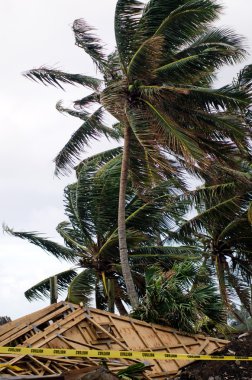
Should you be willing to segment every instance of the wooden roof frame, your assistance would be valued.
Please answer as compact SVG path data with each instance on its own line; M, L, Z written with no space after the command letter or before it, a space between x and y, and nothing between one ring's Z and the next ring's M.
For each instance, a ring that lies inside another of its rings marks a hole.
M92 308L86 308L66 302L60 302L0 326L0 346L11 346L59 348L115 350L127 350L189 354L209 354L225 345L227 341L198 334L194 335L186 334L169 327L152 324ZM0 364L6 364L6 367L0 368L0 379L5 373L14 376L36 376L59 375L64 372L95 365L99 365L99 359L91 358L42 357L29 355L23 356L16 356L12 354L0 355ZM187 360L149 360L145 363L152 365L152 371L148 371L145 376L148 379L164 379L171 375L176 374L181 367L188 364ZM109 359L108 364L110 370L114 372L138 360L114 359ZM7 365L18 365L23 371L18 373L7 367Z

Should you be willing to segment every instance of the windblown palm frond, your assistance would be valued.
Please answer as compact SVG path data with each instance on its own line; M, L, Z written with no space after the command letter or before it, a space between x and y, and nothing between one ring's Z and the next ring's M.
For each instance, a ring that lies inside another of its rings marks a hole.
M100 99L99 93L95 92L88 95L81 99L74 101L74 108L78 110L82 110L84 108L94 104L99 103Z
M50 281L51 277L49 277L33 286L27 290L26 290L24 294L28 301L41 300L45 298L49 298L50 294ZM75 270L71 269L57 274L52 277L56 276L57 280L57 288L60 295L65 291L67 290L70 282L77 276L77 272Z
M245 66L238 74L237 78L234 81L235 85L239 86L241 88L248 87L251 92L252 86L252 64Z
M63 72L59 70L51 69L44 67L37 69L33 69L26 72L23 75L29 79L42 82L45 86L49 84L58 87L63 88L60 83L61 82L65 84L79 84L85 86L94 90L98 91L102 83L103 82L99 79L79 74L71 74Z
M103 121L103 113L104 113L102 108L98 108L93 114L88 117L85 115L84 122L79 129L75 132L67 143L61 151L54 160L56 164L56 175L62 172L67 174L74 166L76 160L80 158L80 154L84 148L84 147L88 147L90 143L90 139L97 139L103 135L116 139L120 138L118 132L106 126Z
M97 167L102 166L106 163L110 161L112 159L118 156L121 156L122 151L122 147L116 147L118 148L113 148L103 152L98 153L92 156L90 156L83 160L75 169L76 169L77 177L83 167L89 165L89 163L94 163Z
M138 0L118 0L117 3L115 13L115 34L118 51L124 71L126 71L126 68L135 51L137 44L136 37L137 39L137 30L141 14L143 7L143 3Z
M90 115L85 111L83 110L78 110L64 107L62 101L58 101L56 105L56 109L60 112L64 114L65 113L69 114L71 116L81 118L79 119L84 120L86 121Z
M91 301L93 297L93 293L95 289L96 279L96 274L94 270L90 269L85 269L79 274L71 281L70 286L68 283L68 292L67 299L68 301L73 303L78 304L81 302L87 306L89 306Z
M157 33L162 31L164 33L170 27L169 33L172 33L172 27L174 24L174 32L177 28L177 34L173 33L171 37L171 44L174 38L177 38L176 44L180 44L183 42L182 37L184 34L184 39L187 40L194 36L195 32L199 32L204 26L217 18L219 13L221 10L221 6L214 1L210 0L205 0L201 1L197 0L193 1L179 0L168 2L164 0L150 0L145 7L140 23L140 29L144 35L144 38L148 38ZM180 22L179 28L178 30L176 22ZM181 22L181 17L183 17L183 23ZM185 30L187 30L187 37L185 34Z
M76 19L73 24L73 30L75 35L76 45L84 49L84 50L92 59L102 73L106 70L106 65L107 61L106 56L103 50L104 44L94 35L90 32L94 29L88 25L84 19Z
M27 240L31 243L41 248L52 255L61 260L65 260L74 263L76 263L76 256L74 252L72 250L65 247L55 242L49 240L40 236L35 232L17 232L7 226L4 226L3 228L5 232L6 232L11 235L22 239Z

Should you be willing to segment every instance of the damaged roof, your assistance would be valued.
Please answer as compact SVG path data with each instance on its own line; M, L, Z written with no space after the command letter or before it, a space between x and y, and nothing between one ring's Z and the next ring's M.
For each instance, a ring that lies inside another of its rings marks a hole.
M0 346L8 346L13 347L18 346L40 348L81 349L143 351L188 354L209 354L225 345L227 341L198 334L190 335L165 326L152 324L92 308L87 308L67 302L58 302L33 313L0 326ZM0 376L38 376L59 375L65 372L101 364L99 358L77 358L62 356L37 356L27 355L17 356L13 354L0 354ZM146 372L146 379L165 379L168 375L176 374L181 367L189 363L185 360L155 360L147 358L146 364L152 365L152 370ZM139 360L127 359L108 359L108 367L113 373ZM13 365L21 368L20 372L13 371Z

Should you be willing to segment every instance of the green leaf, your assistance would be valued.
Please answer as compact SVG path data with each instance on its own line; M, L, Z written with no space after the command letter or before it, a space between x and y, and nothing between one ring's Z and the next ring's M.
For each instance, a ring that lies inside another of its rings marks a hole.
M26 240L35 245L41 248L52 255L61 260L61 259L74 263L76 263L76 257L75 252L70 249L66 248L63 246L40 236L35 232L18 232L11 229L7 226L4 226L4 231L13 236L18 237L24 240Z
M135 249L130 252L129 257L134 260L145 258L147 259L154 257L158 259L166 258L167 259L176 260L180 261L181 260L188 260L189 257L191 261L196 260L198 261L201 255L199 255L200 251L195 247L185 246L178 246L180 247L174 246L146 246L140 247Z
M97 167L97 168L101 167L115 157L120 156L121 158L122 148L123 147L116 147L96 154L88 157L81 161L81 163L76 167L77 177L83 168L89 166L90 164L93 165L93 162Z
M79 211L77 207L77 184L73 184L66 187L64 192L65 198L65 211L70 220L72 227L69 233L68 225L61 224L58 229L58 231L65 239L69 236L74 236L74 241L74 245L80 246L81 250L85 250L83 245L87 246L93 243L93 234L94 232L92 220L91 220L88 208L85 209L85 213L79 214ZM66 243L70 243L69 239L67 239ZM87 203L87 202L83 204L83 208ZM73 234L73 229L74 231L74 235Z
M79 74L71 74L63 72L59 70L50 69L45 67L41 67L41 68L29 70L22 75L37 82L39 81L45 85L49 84L63 89L60 83L61 82L65 84L79 84L90 88L96 91L98 91L102 83L103 82L99 79Z
M78 110L81 110L94 104L100 102L100 97L99 93L93 92L95 93L92 93L79 100L74 101L74 108Z
M94 270L92 269L85 269L73 279L69 286L67 300L76 304L83 302L85 306L89 306L90 302L91 302L93 297L93 293L95 289L96 278L96 274Z
M172 25L169 31L171 35L171 45L177 44L186 31L188 33L187 37L190 37L190 30L195 27L200 31L202 30L202 26L207 24L207 23L216 19L222 7L214 1L210 0L196 1L174 0L175 1L157 0L150 0L145 7L140 24L142 30L145 37L150 37L155 34L159 30L163 29L167 22L167 18L173 19L174 30L172 30ZM196 10L198 9L203 11L198 14L195 12L188 13L192 9ZM183 19L179 19L180 15L187 11L188 12ZM179 29L175 21L178 16ZM175 28L177 31L177 37L175 33Z
M148 106L155 117L160 127L161 132L166 140L169 147L175 154L182 155L189 163L193 159L200 160L203 156L203 152L200 148L196 140L191 137L188 132L186 134L186 131L181 129L179 125L166 114L162 114L154 105L147 101L145 102Z
M73 30L75 35L76 45L84 49L84 50L91 58L97 66L99 70L103 73L106 71L107 61L106 56L103 50L104 44L96 36L91 33L93 28L88 25L84 19L76 19L73 24Z
M80 155L84 148L90 146L90 139L97 139L103 135L104 135L108 138L110 137L117 140L119 137L117 131L113 130L114 129L108 127L104 124L103 119L104 112L101 107L93 113L81 126L72 136L54 160L56 165L55 171L56 175L69 173L75 164L76 160L80 158Z
M56 104L56 108L59 112L64 113L66 113L70 115L71 116L81 118L79 119L84 120L86 121L88 119L89 115L86 111L80 110L82 111L77 111L73 109L64 107L62 101L58 101Z
M135 52L136 48L136 40L137 36L136 34L138 26L139 19L142 12L143 7L143 3L138 0L117 0L117 3L115 13L115 34L118 51L122 65L123 65L125 72L129 62Z
M132 58L128 66L127 72L129 77L131 81L141 81L141 83L147 82L147 83L155 79L156 75L155 71L159 66L161 62L163 55L163 38L160 36L155 36L143 42L143 43L135 53Z

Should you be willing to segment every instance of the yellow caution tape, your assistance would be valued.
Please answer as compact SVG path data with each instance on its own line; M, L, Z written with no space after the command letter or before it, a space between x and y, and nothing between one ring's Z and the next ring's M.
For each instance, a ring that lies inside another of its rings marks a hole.
M6 363L7 364L2 364L1 362L0 367L1 368L7 368L18 372L23 370L21 369L23 368L17 367L19 366L10 365Z
M86 350L64 349L38 348L16 347L0 347L0 354L28 355L41 356L56 356L79 357L106 358L122 358L126 359L165 360L210 360L214 361L218 360L241 361L252 361L252 356L231 356L209 355L185 354L181 354L161 352L155 352L125 351L97 350Z

